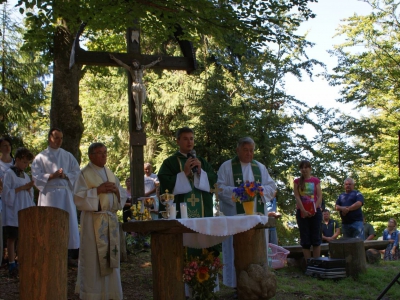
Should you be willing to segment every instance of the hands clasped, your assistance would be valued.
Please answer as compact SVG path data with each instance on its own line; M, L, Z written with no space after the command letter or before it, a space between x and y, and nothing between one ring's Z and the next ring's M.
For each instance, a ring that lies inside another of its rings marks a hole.
M106 182L103 183L97 187L97 194L106 193L116 193L118 192L118 188L115 183L106 181L108 182Z
M34 185L34 181L32 179L31 181L27 183L23 186L25 190L27 190L31 189Z
M66 174L64 173L62 168L59 169L52 174L51 175L49 179L53 179L58 178L62 179L66 178Z

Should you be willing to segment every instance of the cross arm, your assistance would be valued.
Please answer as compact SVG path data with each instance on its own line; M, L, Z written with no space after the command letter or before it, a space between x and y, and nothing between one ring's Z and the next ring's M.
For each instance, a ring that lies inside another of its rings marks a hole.
M94 66L113 66L120 67L117 63L110 58L109 54L113 54L114 56L128 65L131 65L133 60L135 59L139 61L141 65L147 65L157 60L161 56L149 55L145 55L133 53L111 53L107 52L87 51L80 48L80 49L75 52L75 64L82 64ZM162 56L162 60L151 68L155 69L178 70L185 70L189 73L195 70L194 62L190 58L184 57L180 57Z

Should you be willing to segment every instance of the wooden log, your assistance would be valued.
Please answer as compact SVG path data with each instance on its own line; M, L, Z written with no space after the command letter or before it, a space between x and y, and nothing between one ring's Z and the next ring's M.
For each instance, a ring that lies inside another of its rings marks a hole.
M67 300L67 287L68 279L67 264L69 232L69 213L61 209L50 207L38 207L36 206L24 209L18 212L19 226L19 240L18 249L20 285L20 300L42 299L45 300Z
M329 243L329 247L330 257L333 258L346 259L346 274L356 279L360 273L366 272L366 258L365 254L364 241L358 238L340 238Z
M240 272L247 269L250 264L258 264L263 265L267 263L267 254L265 233L265 229L254 229L254 228L245 232L239 233L233 236L233 244L235 256L234 259L234 263L236 271L236 277L238 281Z
M183 234L162 234L153 232L151 235L151 254L152 264L153 286L153 299L156 300L172 299L181 300L185 299L183 276L184 249L183 244Z

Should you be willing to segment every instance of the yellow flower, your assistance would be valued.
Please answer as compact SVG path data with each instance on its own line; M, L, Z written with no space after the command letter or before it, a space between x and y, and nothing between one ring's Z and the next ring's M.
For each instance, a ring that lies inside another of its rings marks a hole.
M210 270L208 268L203 266L204 267L200 267L197 272L196 277L199 283L201 283L208 280L210 276L208 271Z

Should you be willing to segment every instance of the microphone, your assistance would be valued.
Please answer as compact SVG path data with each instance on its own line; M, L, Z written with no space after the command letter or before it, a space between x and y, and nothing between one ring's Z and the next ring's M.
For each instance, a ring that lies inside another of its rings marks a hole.
M191 158L196 158L196 152L193 148L187 155L188 158L193 157ZM192 168L192 172L194 173L197 173L198 167L199 166L195 166Z

